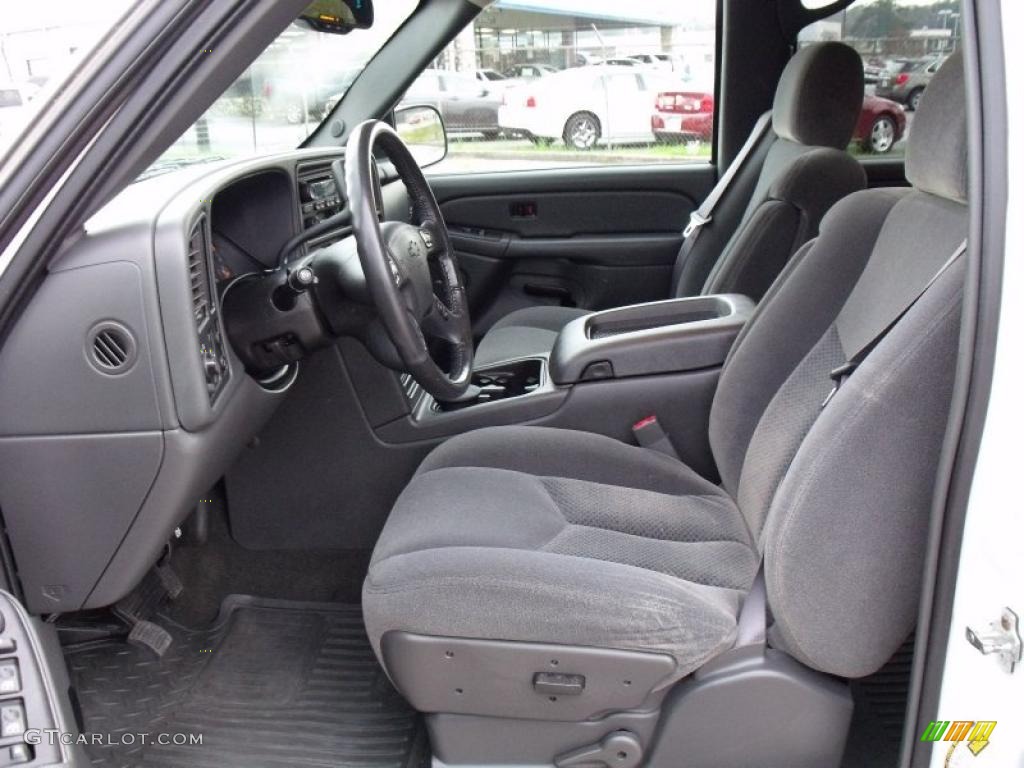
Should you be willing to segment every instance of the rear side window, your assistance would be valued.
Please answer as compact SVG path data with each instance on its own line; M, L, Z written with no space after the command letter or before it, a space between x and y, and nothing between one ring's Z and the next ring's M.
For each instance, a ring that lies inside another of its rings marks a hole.
M430 169L430 173L466 173L611 164L709 162L713 132L717 0L688 0L684 2L638 0L628 3L593 3L538 0L528 3L499 0L483 11L427 68L445 78L457 73L473 78L481 87L448 99L448 88L435 103L442 113L449 136L449 158ZM411 89L399 106L410 101L415 93ZM503 79L490 79L489 72L501 73Z
M841 41L855 48L861 54L865 72L865 99L850 150L858 156L900 157L904 154L907 138L913 130L914 111L931 78L948 56L959 48L961 43L961 21L958 3L945 0L858 0L846 9L803 30L799 38L801 45L830 40Z

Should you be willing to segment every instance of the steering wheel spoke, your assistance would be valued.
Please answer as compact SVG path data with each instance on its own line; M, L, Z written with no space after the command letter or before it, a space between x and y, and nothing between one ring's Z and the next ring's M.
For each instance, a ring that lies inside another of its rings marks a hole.
M446 341L453 344L459 344L464 337L463 318L452 310L435 294L432 309L420 324L426 336Z
M445 254L447 238L437 234L437 225L432 222L428 222L419 224L420 235L426 247L428 256L432 257Z

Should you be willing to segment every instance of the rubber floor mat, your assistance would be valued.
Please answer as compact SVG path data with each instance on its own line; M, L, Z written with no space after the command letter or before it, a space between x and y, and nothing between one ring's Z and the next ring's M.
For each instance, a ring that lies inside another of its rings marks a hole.
M287 602L232 596L225 601L217 621L208 629L192 630L157 619L173 636L173 644L161 660L148 650L115 639L64 649L82 713L84 735L97 742L86 747L93 765L139 768L271 768L305 766L347 766L371 768L411 768L424 762L425 739L418 716L395 691L378 664L367 639L359 606ZM201 744L188 742L201 735ZM145 744L139 734L148 734Z

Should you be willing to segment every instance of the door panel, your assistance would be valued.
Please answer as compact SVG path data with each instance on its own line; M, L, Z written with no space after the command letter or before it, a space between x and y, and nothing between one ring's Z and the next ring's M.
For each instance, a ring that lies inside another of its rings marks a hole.
M681 242L681 230L689 215L715 182L713 168L704 162L684 165L570 168L532 171L436 176L429 178L450 230L466 283L476 336L481 336L496 320L517 308L550 304L598 309L668 297L671 271Z

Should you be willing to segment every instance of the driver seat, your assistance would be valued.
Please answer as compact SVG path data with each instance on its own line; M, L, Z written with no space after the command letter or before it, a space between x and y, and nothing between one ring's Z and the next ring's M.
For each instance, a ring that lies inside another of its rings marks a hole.
M443 763L651 766L688 765L837 765L852 708L846 687L835 679L868 676L880 668L907 638L915 622L932 495L957 365L964 258L951 260L967 233L967 136L962 61L956 54L938 72L921 102L907 152L906 171L913 188L863 190L839 202L822 223L820 236L799 251L738 338L722 371L710 415L710 443L722 479L719 487L670 457L591 433L526 426L487 428L451 439L430 453L397 501L375 550L362 595L366 626L375 650L398 689L428 717L435 754ZM753 656L737 644L738 616L763 584L768 608L758 610L768 634ZM879 336L880 340L834 393L830 373Z

